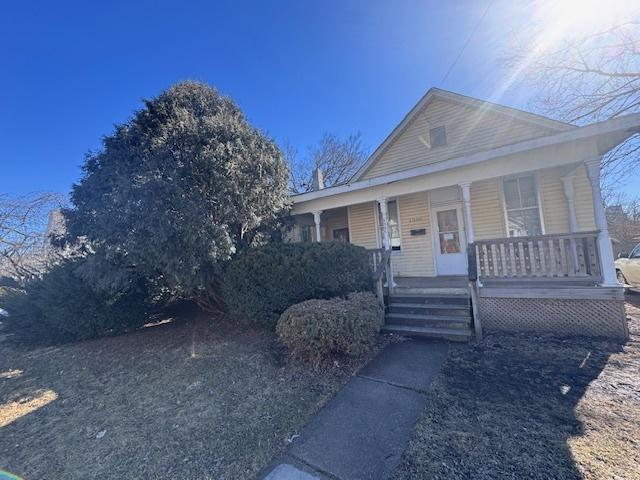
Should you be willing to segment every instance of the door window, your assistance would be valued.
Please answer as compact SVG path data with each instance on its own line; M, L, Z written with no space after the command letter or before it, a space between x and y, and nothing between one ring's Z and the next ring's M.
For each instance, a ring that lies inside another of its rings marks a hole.
M441 254L450 254L461 253L460 235L457 212L456 209L437 211L437 219L439 235L439 246Z

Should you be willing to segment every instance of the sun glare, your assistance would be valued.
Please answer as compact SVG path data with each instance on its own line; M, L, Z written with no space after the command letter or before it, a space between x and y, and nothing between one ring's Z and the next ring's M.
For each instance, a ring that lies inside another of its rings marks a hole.
M522 27L522 35L516 35L516 48L526 46L526 52L512 68L509 74L495 90L491 98L498 102L507 90L520 79L524 71L537 60L566 46L574 40L579 42L605 32L613 27L640 21L640 0L532 0L523 6L519 2L516 10L511 10L514 17L527 17Z
M551 48L560 41L597 33L601 32L616 24L633 20L638 20L637 16L640 11L640 6L638 0L538 0L533 11L533 21L540 32L539 47L546 48Z

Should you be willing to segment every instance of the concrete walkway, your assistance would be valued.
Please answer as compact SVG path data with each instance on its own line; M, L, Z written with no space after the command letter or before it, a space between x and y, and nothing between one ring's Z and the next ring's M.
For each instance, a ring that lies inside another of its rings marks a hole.
M267 480L328 480L387 479L398 463L415 424L426 404L425 393L442 366L447 352L447 343L443 341L410 340L402 343L390 344L337 394L311 421L303 430L287 453L271 465L261 477Z

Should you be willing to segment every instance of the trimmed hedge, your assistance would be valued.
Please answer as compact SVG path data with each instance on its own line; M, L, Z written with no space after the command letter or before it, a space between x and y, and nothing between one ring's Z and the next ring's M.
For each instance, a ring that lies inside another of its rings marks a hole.
M120 333L136 329L148 322L158 299L152 298L150 285L142 279L131 282L126 289L115 292L105 292L97 291L78 275L78 270L84 259L73 259L53 267L41 278L30 282L23 288L0 288L0 305L10 313L3 321L8 331L14 334L18 341L35 344L55 344Z
M291 305L313 298L324 299L359 291L371 290L372 286L369 254L364 248L342 242L327 242L325 243L301 243L295 244L273 243L252 249L232 261L225 272L222 288L224 300L231 314L238 320L257 326L273 329L282 313Z
M317 364L335 355L360 356L369 350L375 342L376 336L383 324L384 312L373 294L364 292L350 294L347 298L335 298L328 300L308 300L290 307L280 317L276 330L279 337L289 350L292 356Z

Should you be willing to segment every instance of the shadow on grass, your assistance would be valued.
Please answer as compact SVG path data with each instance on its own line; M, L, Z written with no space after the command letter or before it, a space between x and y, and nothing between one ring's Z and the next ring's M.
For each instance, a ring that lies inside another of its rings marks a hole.
M568 445L568 439L583 434L583 427L576 415L576 407L590 383L600 375L611 355L622 351L622 345L608 340L583 338L563 339L533 334L500 334L488 336L480 345L454 347L430 395L427 407L415 430L395 478L491 479L496 478L560 478L567 479L582 478Z

